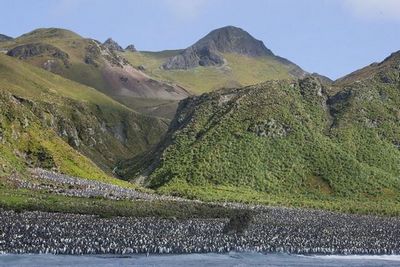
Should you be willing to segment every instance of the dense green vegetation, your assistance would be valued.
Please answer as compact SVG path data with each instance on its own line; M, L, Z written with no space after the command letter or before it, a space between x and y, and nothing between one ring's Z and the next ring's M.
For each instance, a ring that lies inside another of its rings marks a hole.
M171 117L178 101L127 96L114 96L116 101L94 89L32 66L40 64L49 59L46 55L25 60L31 64L0 54L0 181L0 208L91 213L107 216L122 215L186 217L190 213L209 216L214 212L226 213L208 205L138 202L72 198L52 195L43 191L36 192L16 189L5 180L12 174L29 179L29 167L37 167L132 188L137 186L110 176L116 164L122 160L115 172L127 180L134 181L160 193L207 201L229 201L259 204L314 208L356 213L400 215L400 54L396 53L380 64L374 64L333 83L322 83L314 77L290 81L290 67L281 64L277 58L261 57L255 58L234 54L223 54L227 64L217 67L198 67L186 70L165 70L159 67L165 60L180 51L158 52L122 52L122 56L152 77L179 84L195 93L210 92L182 101L166 135L159 144L159 139L165 133L168 121L139 114L130 108L146 112L156 106L155 116ZM89 71L95 64L82 64L83 50L88 41L71 32L57 29L43 29L1 44L4 48L40 39L44 43L68 52L68 63L61 69L66 77L73 72L71 79L103 88L99 70ZM252 84L270 79L280 79L237 89L225 89L209 92L217 88ZM78 80L78 75L89 81Z
M146 161L152 158L151 164L144 168L137 163L139 158L122 166L126 176L133 178L140 174L149 174L144 184L163 193L214 201L221 200L321 208L351 212L399 214L400 198L400 128L399 123L400 105L398 60L386 69L350 84L343 88L330 88L314 78L308 78L298 81L274 81L240 89L224 90L207 94L181 102L168 134L157 152L147 156ZM334 96L326 92L338 92Z

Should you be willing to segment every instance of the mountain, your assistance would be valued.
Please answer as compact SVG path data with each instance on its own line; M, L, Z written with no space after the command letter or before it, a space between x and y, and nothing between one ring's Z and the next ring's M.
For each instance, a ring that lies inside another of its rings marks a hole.
M118 171L121 176L156 189L160 192L188 197L214 201L219 200L271 203L286 203L316 207L323 205L328 208L352 205L355 210L367 205L374 207L388 203L397 203L400 199L400 67L400 58L396 52L383 62L366 68L332 84L321 82L319 78L312 76L297 80L268 81L257 85L234 89L226 89L191 97L180 102L176 116L170 125L168 133L158 147L150 153L139 156L120 165Z
M166 122L156 118L142 115L122 105L96 90L51 73L11 57L0 54L0 88L2 97L0 103L0 135L2 152L0 158L3 168L10 171L14 168L39 167L51 168L74 175L91 177L91 170L101 176L105 174L100 169L110 174L118 161L143 152L157 143L166 130Z
M144 113L153 113L157 114L157 105L164 100L167 104L172 101L176 101L185 98L188 94L185 89L172 83L168 83L154 79L137 68L133 67L130 63L117 53L121 48L111 39L107 40L103 45L97 41L92 39L84 38L73 32L66 30L54 28L38 29L7 42L3 42L0 46L0 48L8 50L7 55L21 59L31 64L45 69L69 79L94 88L121 102L131 108L136 109L135 103L139 102L144 99L149 106L137 108ZM153 99L156 102L155 107L152 103Z
M71 31L57 28L50 28L38 29L12 40L0 43L0 50L7 51L8 55L21 59L29 63L88 86L93 87L111 97L126 106L142 113L172 119L176 110L179 100L183 99L190 95L217 90L221 88L232 88L254 84L273 79L291 79L295 77L302 77L307 73L298 66L286 59L275 55L261 42L240 28L229 26L214 30L187 49L156 52L137 51L133 45L129 45L125 50L111 38L107 39L103 44L90 38L84 38Z
M219 29L214 30L186 49L156 52L126 52L122 55L133 65L142 67L144 72L158 79L176 83L188 90L193 94L197 94L211 91L223 88L231 88L259 83L267 80L278 79L291 79L295 77L302 77L307 73L298 66L286 59L275 55L264 45L262 41L257 40L245 31L239 28L231 26L227 26Z
M270 50L266 48L262 41L257 40L244 30L231 26L221 28L212 31L193 45L183 51L179 54L167 60L166 64L163 64L163 68L168 69L186 69L201 66L209 66L222 65L225 60L223 57L222 53L234 53L253 57L268 56L273 56L273 54Z

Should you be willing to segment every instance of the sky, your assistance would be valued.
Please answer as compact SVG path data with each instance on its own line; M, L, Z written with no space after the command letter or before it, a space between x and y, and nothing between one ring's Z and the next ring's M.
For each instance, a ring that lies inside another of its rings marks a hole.
M133 43L140 50L155 51L188 47L211 30L228 25L240 27L264 42L266 46L276 54L290 60L310 72L315 72L335 79L374 62L380 61L394 52L400 50L400 0L124 0L0 0L1 11L0 26L0 33L16 37L37 28L46 27L56 27L69 29L83 36L103 41L110 36L123 46Z

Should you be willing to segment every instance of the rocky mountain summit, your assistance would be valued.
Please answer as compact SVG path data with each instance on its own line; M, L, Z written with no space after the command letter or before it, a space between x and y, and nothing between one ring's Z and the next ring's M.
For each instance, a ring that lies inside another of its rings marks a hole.
M266 47L262 41L256 39L243 29L232 26L228 26L221 28L212 31L193 45L182 51L180 54L169 59L163 64L163 69L187 69L199 66L210 66L221 65L225 62L222 53L234 53L251 57L274 56L274 54Z
M124 51L122 47L115 41L112 38L108 38L103 44L103 46L107 48L112 51Z
M132 44L128 45L125 49L125 51L136 52L137 52L137 51L134 45Z

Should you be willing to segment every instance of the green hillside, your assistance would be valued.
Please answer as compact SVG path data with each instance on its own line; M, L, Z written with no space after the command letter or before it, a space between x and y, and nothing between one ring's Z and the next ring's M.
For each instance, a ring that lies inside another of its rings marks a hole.
M147 114L162 115L164 111L158 109L159 104L168 105L172 101L176 102L189 94L185 90L171 83L163 83L148 76L138 69L133 67L120 55L115 51L109 49L96 40L84 38L73 32L67 30L55 28L45 28L35 30L12 40L1 42L0 49L6 49L8 55L23 60L32 65L42 68L66 78L94 88L119 101L131 108ZM143 101L147 105L135 105Z
M73 164L69 167L60 163L56 164L58 160L69 163L68 154L79 155L72 148L86 156L103 170L110 173L116 163L120 160L142 152L158 142L160 137L166 129L166 124L162 120L138 114L92 88L87 87L4 55L0 55L0 88L4 98L1 108L3 116L3 140L10 143L6 154L16 158L26 154L30 145L36 149L50 149L50 156L52 164L46 167L55 167L64 172L77 174L81 171L81 176L91 176L91 168L81 166ZM21 149L14 150L16 145L22 145ZM88 161L80 159L76 163ZM24 129L24 125L32 125Z
M143 66L147 74L158 79L176 83L193 93L198 94L211 91L225 87L229 88L254 84L268 80L279 79L290 79L294 77L289 73L294 70L295 66L285 65L274 58L266 56L256 58L232 53L227 53L223 55L227 60L226 64L222 66L198 67L192 69L178 70L165 70L160 67L166 59L170 57L174 52L167 53L163 52L126 52L122 55L134 66Z
M213 31L201 39L191 47L201 48L210 38L218 47L219 51L212 52L224 63L215 65L197 66L185 69L174 68L169 70L163 65L191 49L154 52L134 52L126 50L112 50L106 45L92 39L82 37L72 31L55 28L46 28L38 29L11 40L0 43L0 49L7 49L9 55L72 80L92 87L102 92L128 107L142 113L172 119L179 101L191 94L198 94L224 88L231 88L250 85L273 79L288 79L304 76L305 72L299 67L286 59L276 56L259 41L241 29L234 27L224 27ZM258 51L257 55L251 55L250 51ZM249 51L247 54L240 51ZM115 46L120 46L113 41Z
M65 65L63 61L64 60L56 59L50 54L41 55L24 58L24 60L36 66L41 67L49 60L55 60L52 72L54 72L72 80L94 87L104 90L107 88L106 81L102 78L98 69L92 64L85 64L82 59L85 57L85 48L89 45L91 41L82 37L74 32L68 30L53 28L49 28L47 29L38 29L28 33L8 42L4 42L0 45L4 48L11 49L19 45L32 44L48 44L54 46L68 54L68 61Z
M0 54L0 208L18 211L33 210L56 212L99 215L104 217L121 216L171 217L176 218L229 216L234 211L199 203L184 203L161 200L148 201L114 200L97 197L82 197L64 196L45 189L23 189L24 182L39 183L31 174L31 168L42 168L86 179L99 181L116 185L126 188L149 191L136 185L111 176L111 171L117 161L147 150L157 142L166 129L166 123L158 119L141 115L129 109L94 89L63 78L10 57ZM51 182L47 186L54 186Z
M325 208L344 211L383 212L400 214L400 131L399 56L381 71L373 72L344 87L324 85L316 78L310 77L297 81L273 81L238 89L227 89L191 98L181 102L166 138L154 152L127 162L120 166L121 174L165 193L209 200L226 200ZM327 92L339 91L330 97ZM151 162L143 167L143 162Z
M290 79L296 77L303 77L306 73L300 67L286 59L275 55L271 50L266 47L262 41L256 39L247 32L240 28L232 26L226 26L212 31L187 48L180 50L173 50L157 52L133 52L121 53L132 65L137 66L153 77L170 82L176 83L193 93L198 94L224 88L231 88L259 83L267 80L280 79Z

